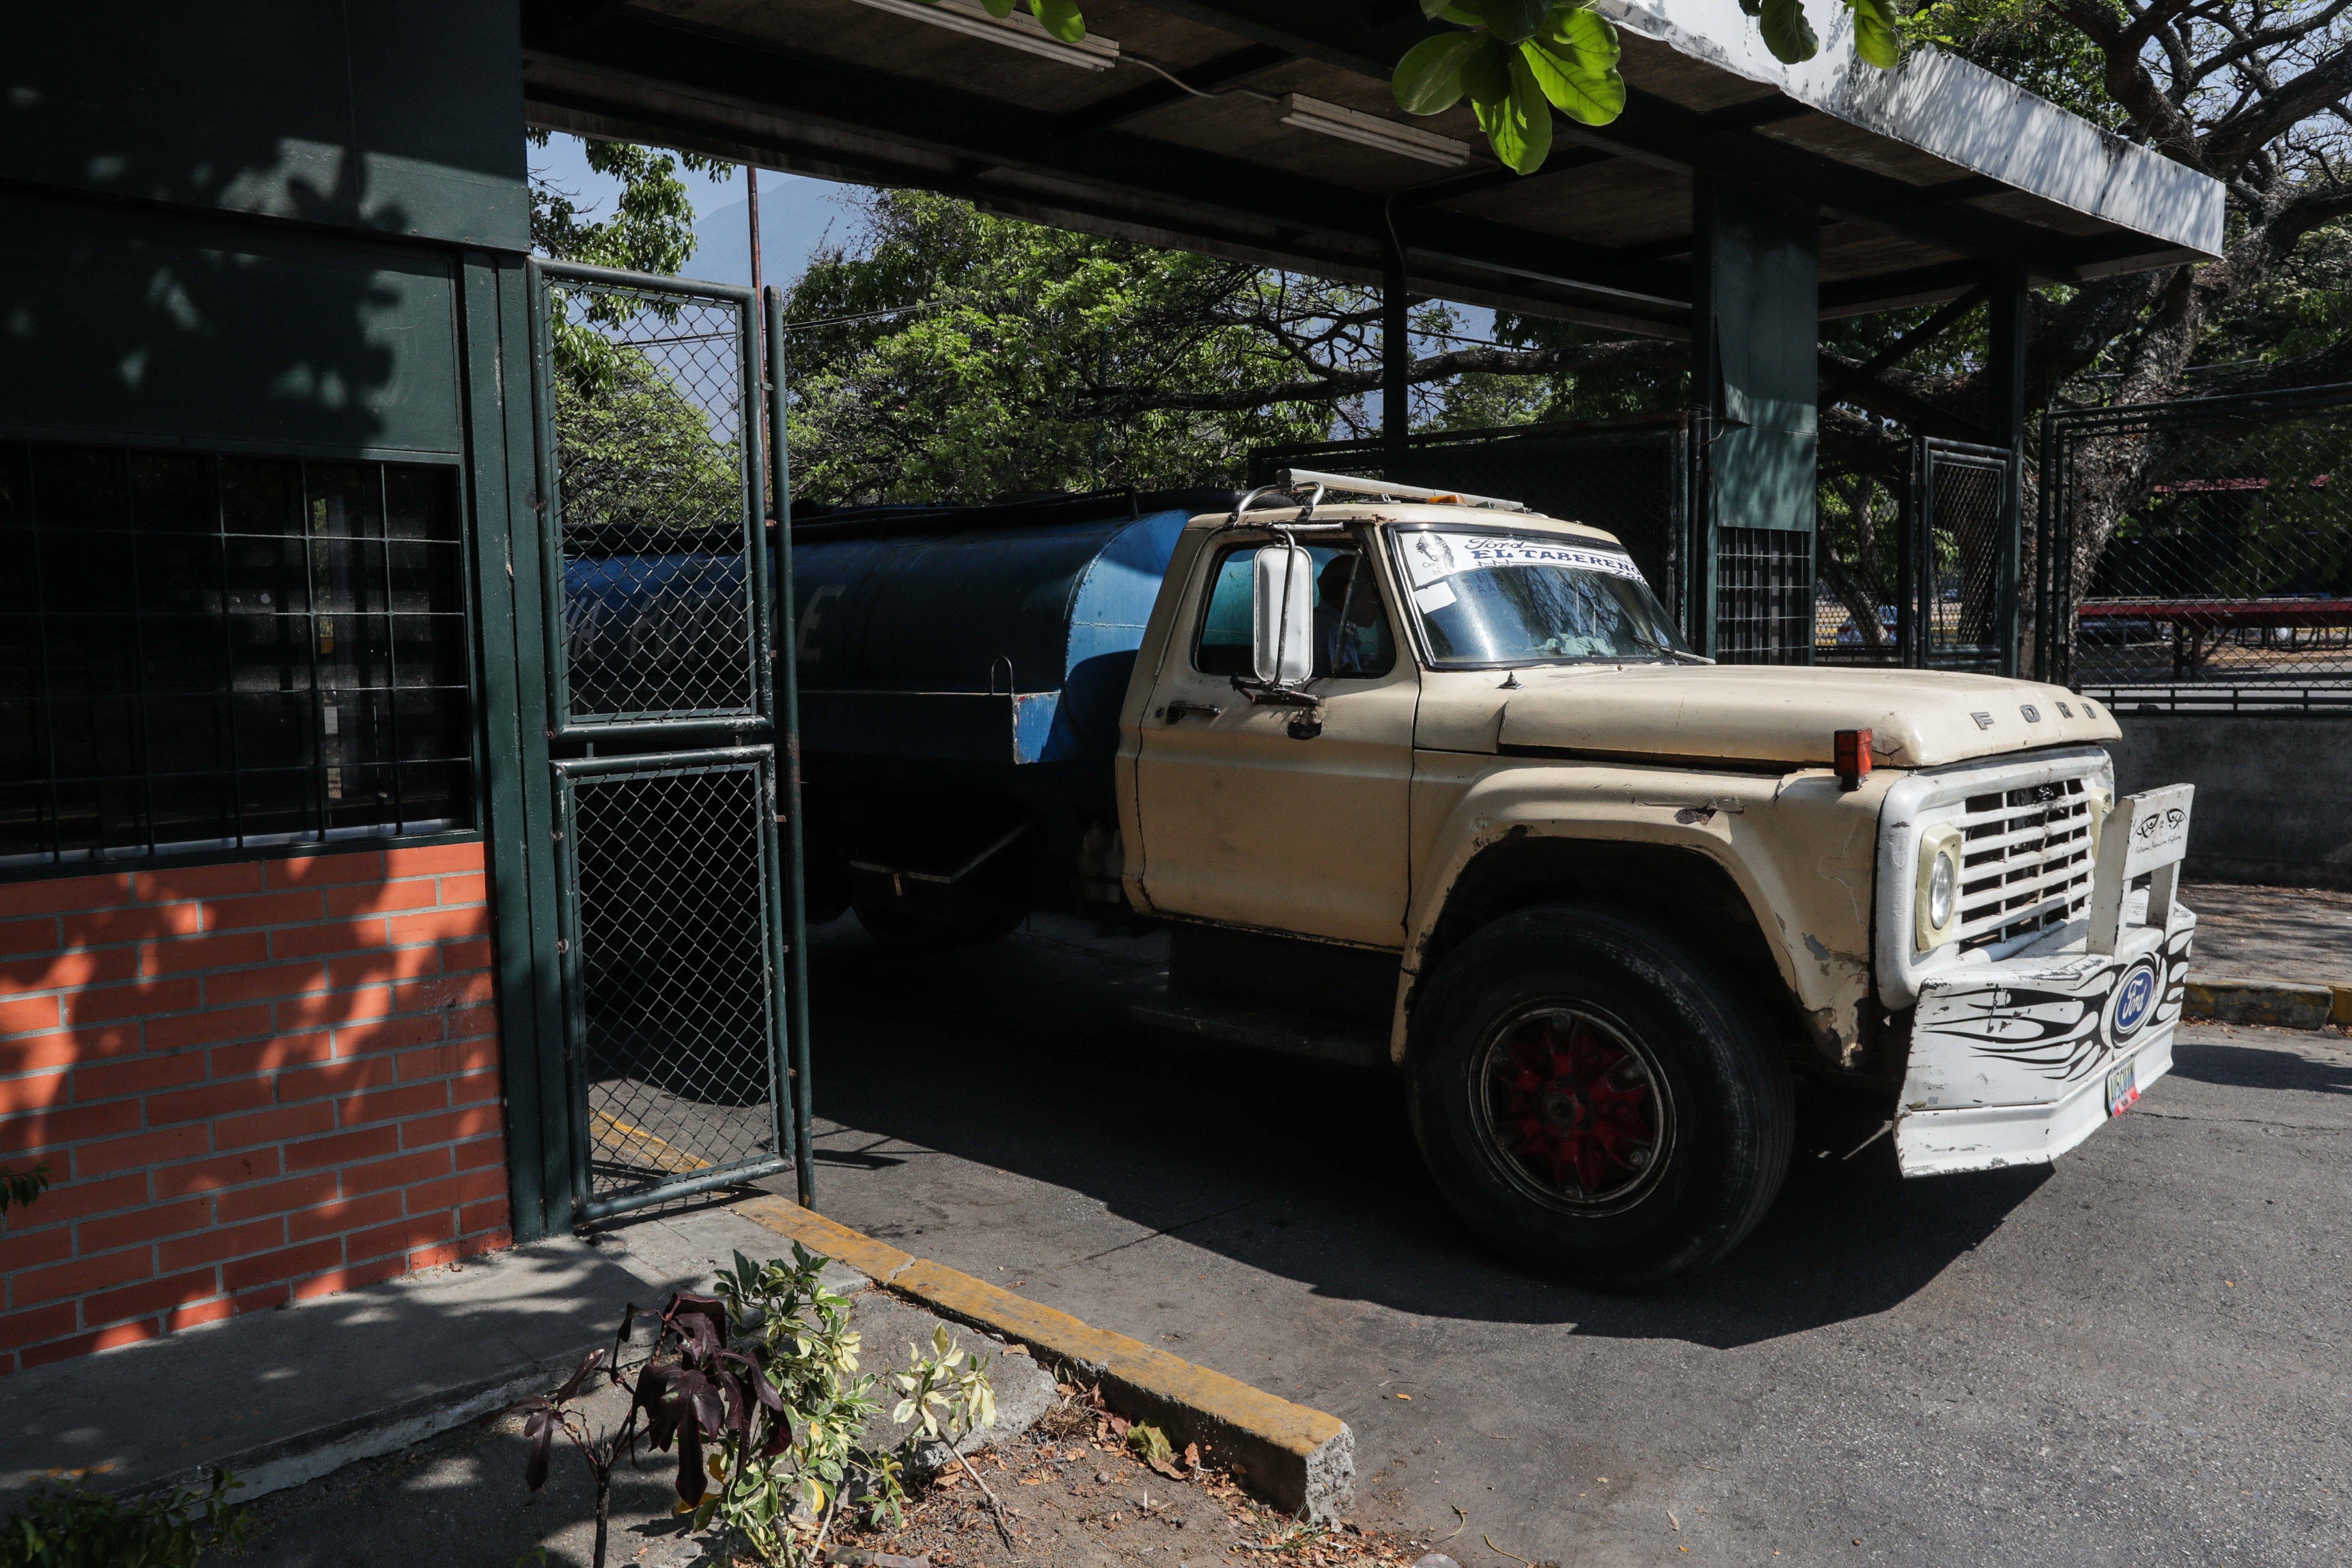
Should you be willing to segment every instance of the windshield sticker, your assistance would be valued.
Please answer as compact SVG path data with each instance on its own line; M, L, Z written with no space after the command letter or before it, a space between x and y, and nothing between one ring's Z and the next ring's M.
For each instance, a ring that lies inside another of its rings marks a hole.
M1456 595L1449 584L1442 580L1424 587L1416 589L1412 595L1413 602L1422 612L1428 615L1444 609L1456 603Z
M1423 590L1461 573L1506 567L1547 566L1601 573L1643 583L1643 575L1627 554L1512 534L1475 534L1433 530L1415 530L1402 534L1402 549L1414 588ZM1424 610L1441 606L1423 604Z

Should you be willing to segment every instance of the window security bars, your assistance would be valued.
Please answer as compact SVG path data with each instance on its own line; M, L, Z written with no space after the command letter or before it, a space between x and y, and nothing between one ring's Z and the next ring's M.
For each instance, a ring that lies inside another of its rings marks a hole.
M1809 664L1813 637L1811 532L1790 530L1724 527L1717 529L1717 657L1726 663L1769 664Z
M0 870L467 828L475 822L471 673L457 468L437 464L329 461L19 441L0 445Z

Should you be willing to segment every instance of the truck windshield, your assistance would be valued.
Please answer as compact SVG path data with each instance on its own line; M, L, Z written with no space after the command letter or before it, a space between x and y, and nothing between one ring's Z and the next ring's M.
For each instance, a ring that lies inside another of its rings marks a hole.
M1672 624L1627 552L1611 545L1532 531L1400 524L1390 531L1397 558L1433 662L1441 667L1672 658L1682 647Z

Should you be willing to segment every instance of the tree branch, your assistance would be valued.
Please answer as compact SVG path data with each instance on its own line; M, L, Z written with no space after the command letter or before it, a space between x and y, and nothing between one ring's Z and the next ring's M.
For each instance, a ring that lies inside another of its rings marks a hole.
M1687 357L1686 345L1661 340L1632 339L1546 350L1517 351L1483 347L1453 351L1412 361L1406 374L1408 384L1420 384L1473 374L1523 376L1590 370L1680 366ZM1241 412L1279 402L1331 402L1380 388L1383 374L1378 366L1356 371L1318 366L1313 379L1220 391L1193 391L1136 385L1107 385L1086 394L1101 401L1100 412L1113 418L1150 411Z

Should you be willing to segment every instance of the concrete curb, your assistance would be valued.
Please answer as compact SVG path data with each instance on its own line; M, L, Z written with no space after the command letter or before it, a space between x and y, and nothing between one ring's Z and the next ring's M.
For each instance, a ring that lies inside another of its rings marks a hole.
M550 1386L577 1365L576 1354L537 1363L527 1368L264 1444L217 1463L194 1467L132 1489L132 1495L148 1495L176 1488L204 1487L215 1468L228 1469L240 1484L234 1500L241 1504L304 1484L358 1462L395 1453L500 1411Z
M2264 979L2210 977L2187 982L2184 1019L2306 1029L2352 1024L2352 985Z
M1353 1432L1339 1418L1287 1401L1125 1336L1112 1333L967 1275L876 1241L782 1197L763 1196L735 1205L736 1211L815 1251L827 1254L938 1313L1028 1346L1042 1358L1069 1366L1099 1385L1123 1414L1159 1425L1177 1447L1194 1441L1240 1470L1252 1488L1281 1509L1318 1520L1338 1518L1353 1501Z

